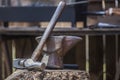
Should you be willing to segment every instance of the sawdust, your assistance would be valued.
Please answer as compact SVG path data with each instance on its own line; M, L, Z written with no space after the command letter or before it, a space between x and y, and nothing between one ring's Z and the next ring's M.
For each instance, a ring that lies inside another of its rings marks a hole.
M11 79L9 80L89 80L89 74L84 71L74 70L49 70L47 71L42 72L38 71L31 71L23 72L23 73L18 75Z

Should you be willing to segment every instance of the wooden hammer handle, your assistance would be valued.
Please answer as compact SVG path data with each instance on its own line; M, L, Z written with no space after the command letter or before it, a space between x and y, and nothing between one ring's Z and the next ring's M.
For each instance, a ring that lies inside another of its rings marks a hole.
M39 58L41 53L42 53L44 45L51 32L54 28L56 23L62 12L65 6L65 2L63 1L61 1L58 6L56 10L49 23L40 41L37 47L34 51L31 57L34 61L38 60L38 58ZM46 14L47 14L47 13L46 12Z
M116 15L120 15L120 8L113 8L113 14Z
M106 14L109 15L120 15L120 8L108 8L110 9L106 10Z

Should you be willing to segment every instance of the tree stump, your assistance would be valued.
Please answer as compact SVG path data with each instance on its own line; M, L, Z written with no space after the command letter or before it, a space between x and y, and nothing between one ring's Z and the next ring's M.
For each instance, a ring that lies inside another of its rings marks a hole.
M18 70L16 71L6 79L4 80L90 80L89 75L87 72L78 70L47 70L40 72L42 71L34 71L22 70Z

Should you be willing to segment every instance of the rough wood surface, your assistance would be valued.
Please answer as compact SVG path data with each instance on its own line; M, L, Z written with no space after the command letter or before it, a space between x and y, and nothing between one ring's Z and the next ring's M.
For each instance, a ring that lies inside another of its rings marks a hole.
M46 70L42 72L40 71L33 71L21 70L17 70L17 72L15 72L6 79L4 80L89 80L89 74L87 72L78 70Z

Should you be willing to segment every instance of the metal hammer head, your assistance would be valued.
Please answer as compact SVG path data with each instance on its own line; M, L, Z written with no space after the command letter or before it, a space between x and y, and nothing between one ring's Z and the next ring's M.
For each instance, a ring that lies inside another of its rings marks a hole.
M44 70L46 66L45 67L45 63L37 62L36 62L31 59L14 59L13 62L13 67L17 69L27 69L32 70L30 69L35 70Z
M44 44L43 53L43 57L41 61L42 62L46 64L48 68L56 68L54 69L59 68L63 68L63 58L64 56L67 52L68 51L80 41L82 39L80 37L72 36L50 36L47 41L45 45ZM38 40L39 43L41 37L40 37L35 38Z

